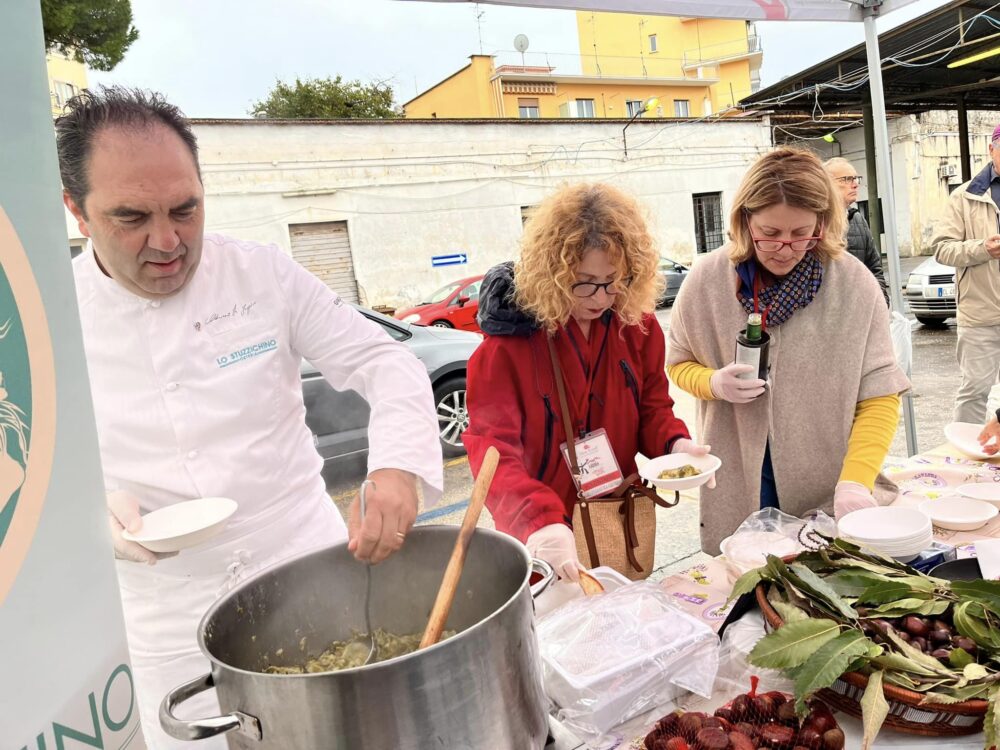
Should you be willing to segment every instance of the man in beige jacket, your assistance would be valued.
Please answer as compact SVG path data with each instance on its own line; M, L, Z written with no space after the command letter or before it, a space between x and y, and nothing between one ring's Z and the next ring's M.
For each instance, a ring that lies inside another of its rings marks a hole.
M956 398L954 417L956 421L981 424L985 421L988 395L1000 372L1000 124L993 132L989 149L991 162L969 182L956 189L950 197L948 206L931 242L938 263L955 267L958 305L958 328L957 357L962 374L962 382Z

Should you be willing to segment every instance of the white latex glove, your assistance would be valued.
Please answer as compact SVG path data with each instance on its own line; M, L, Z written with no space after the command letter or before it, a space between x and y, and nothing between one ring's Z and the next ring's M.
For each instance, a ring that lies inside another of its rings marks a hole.
M133 534L141 530L142 522L138 500L128 492L118 490L107 494L107 505L116 558L133 562L154 565L158 559L174 556L178 553L166 553L158 554L135 542L124 539L121 533L126 529Z
M580 568L573 531L566 524L552 524L543 527L531 534L526 541L526 546L531 557L541 559L552 565L555 571L560 578L578 582Z
M681 438L675 441L671 449L671 453L685 453L696 456L701 456L709 454L712 446L699 444L688 438ZM714 473L705 485L710 489L716 488L716 482Z
M854 511L879 506L869 489L860 483L848 481L839 481L835 488L834 499L834 509L835 517L838 521L844 516Z
M754 366L746 364L738 364L734 362L712 373L710 380L710 386L713 394L716 398L736 404L748 403L763 393L765 386L765 381L760 379L744 379L737 376L741 374L753 372Z

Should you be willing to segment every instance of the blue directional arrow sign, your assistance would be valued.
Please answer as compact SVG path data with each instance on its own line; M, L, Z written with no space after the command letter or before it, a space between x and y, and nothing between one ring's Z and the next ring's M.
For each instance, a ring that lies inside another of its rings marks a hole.
M455 254L432 256L432 267L440 267L467 264L468 260L467 254L463 253L455 253Z

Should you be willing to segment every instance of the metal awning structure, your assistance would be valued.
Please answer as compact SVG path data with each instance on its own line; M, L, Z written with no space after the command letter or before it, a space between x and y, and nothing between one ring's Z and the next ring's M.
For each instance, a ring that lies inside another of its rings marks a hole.
M439 2L482 2L523 7L539 7L597 11L626 12L652 15L786 21L805 21L809 20L863 22L865 31L865 41L863 59L867 65L867 72L857 71L865 81L857 86L871 98L870 120L873 125L878 193L887 215L895 216L895 203L890 164L886 104L883 94L880 42L876 29L876 17L909 4L915 0L435 0ZM905 310L900 288L900 270L897 235L895 222L889 221L885 226L887 262L892 308L897 311ZM911 395L908 391L903 397L903 411L907 448L910 455L917 453L914 410ZM766 106L761 99L760 106Z
M898 113L917 113L935 109L957 109L1000 110L1000 54L951 68L947 65L1000 47L1000 3L995 0L956 0L878 36L886 110ZM759 107L779 113L814 112L816 103L826 115L839 112L859 115L870 102L866 45L861 44L795 74L742 100L744 106ZM798 92L802 97L788 98Z

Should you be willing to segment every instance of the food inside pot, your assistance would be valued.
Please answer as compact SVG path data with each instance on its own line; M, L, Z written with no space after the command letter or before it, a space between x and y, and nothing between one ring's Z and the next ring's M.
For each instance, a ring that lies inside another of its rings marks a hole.
M364 665L368 656L371 644L368 634L356 632L349 641L335 641L320 655L307 661L303 665L280 666L268 666L263 671L270 674L298 674L331 672L360 667ZM377 658L370 663L385 661L414 652L418 649L422 633L410 634L402 636L387 632L382 629L376 629L374 635L377 646ZM456 631L452 630L443 632L441 637L442 641L455 635Z
M701 471L690 463L673 469L668 469L660 472L658 479L678 479L692 477L699 475Z

